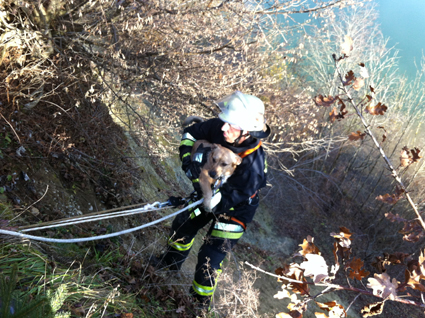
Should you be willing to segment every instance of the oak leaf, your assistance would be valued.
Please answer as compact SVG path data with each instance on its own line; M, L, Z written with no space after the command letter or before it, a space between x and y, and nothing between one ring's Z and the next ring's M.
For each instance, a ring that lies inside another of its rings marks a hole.
M345 76L345 81L342 82L344 86L347 86L353 83L356 79L356 78L353 71L351 69Z
M396 186L395 193L390 195L390 194L387 193L387 194L377 196L375 199L386 203L393 204L397 203L403 196L405 192L404 189L403 189L397 185Z
M333 97L330 95L326 96L326 95L324 96L320 94L321 95L315 96L314 100L317 106L323 106L327 107L332 105L338 98L338 96Z
M340 244L339 238L338 240L337 238L335 243L334 241L334 246L333 251L335 259L336 266L335 270L337 271L339 268L339 259L344 260L350 259L349 258L351 254L351 248L349 247L342 247Z
M375 256L375 261L374 261L370 264L377 269L379 273L382 273L386 271L386 270L385 266L387 262L381 256L377 256L376 258Z
M405 220L403 229L399 231L399 233L404 234L403 239L404 240L410 242L418 242L421 238L425 236L425 232L420 224L418 220Z
M398 223L407 221L407 219L403 218L397 214L394 215L393 213L389 212L390 213L386 213L385 216L390 222L398 222Z
M346 248L349 248L351 244L351 242L350 238L352 234L348 229L344 227L340 227L340 233L330 233L330 235L337 239L339 245Z
M420 156L419 155L420 150L419 149L415 147L415 148L410 150L412 155L411 158L412 163L415 163L419 161L422 157Z
M283 277L278 278L278 282L283 282L287 284L293 291L295 293L303 295L309 295L310 288L304 276L304 272L298 264L293 263L289 265L285 264L285 268L279 268L275 270L276 274ZM290 282L285 280L285 276L288 278L299 281L301 283Z
M425 292L425 286L421 284L421 282L420 281L425 279L425 274L423 268L423 264L419 263L421 262L417 260L412 260L408 262L407 267L405 271L405 284L409 287L413 289L418 290L422 292Z
M361 268L364 266L364 262L359 258L354 258L347 262L345 267L349 272L349 278L354 279L356 279L360 281L364 278L370 274L371 273Z
M361 311L361 313L363 316L364 317L369 317L381 314L383 310L385 302L385 300L381 302L379 302L373 303L365 306Z
M339 117L336 107L335 106L329 114L330 118L330 120L333 124Z
M348 139L351 141L356 141L360 139L363 140L366 135L366 133L362 133L358 130L357 132L353 132L349 135Z
M392 254L384 253L384 255L385 259L391 264L393 265L402 264L404 263L404 261L410 254L405 253L401 252L397 252Z
M323 280L329 277L328 272L328 267L325 260L322 256L315 254L307 254L305 256L307 260L300 264L300 268L304 269L304 276L308 277L313 276L313 279L314 283L318 283Z
M384 114L388 108L387 107L386 105L379 102L377 105L373 106L367 106L365 110L368 113L372 115L384 115Z
M356 78L356 79L353 84L353 89L357 91L364 86L364 79L362 78Z
M344 36L344 41L341 45L341 54L345 54L346 55L353 50L353 41L351 37L347 35Z
M385 266L387 265L391 265L404 264L404 260L410 255L405 253L399 252L397 252L393 254L384 253L383 257L379 256L375 257L375 261L374 261L370 264L377 269L379 273L385 272L386 270Z
M368 278L368 282L367 287L373 289L373 294L376 296L381 297L385 299L390 298L388 299L394 300L397 295L397 291L398 283L395 278L391 279L389 275L385 273L380 274L374 274L374 278Z
M336 120L344 119L346 117L344 117L348 112L346 109L345 103L340 99L338 99L338 104L341 105L339 113L338 114L337 110L335 106L329 114L330 118L330 120L332 123Z
M323 303L316 302L316 303L319 307L321 309L329 312L329 318L333 318L346 317L346 313L344 307L336 302L337 301L333 301L329 302ZM317 316L318 313L315 313L317 318L321 316Z
M303 244L298 245L302 247L302 250L293 255L295 256L304 256L307 254L316 254L320 255L321 254L319 250L316 245L312 242L314 242L314 238L309 235L308 234L307 239L304 239Z
M387 193L387 194L377 196L375 199L379 201L381 201L390 204L396 204L401 198L402 197L398 197L394 194L391 195Z

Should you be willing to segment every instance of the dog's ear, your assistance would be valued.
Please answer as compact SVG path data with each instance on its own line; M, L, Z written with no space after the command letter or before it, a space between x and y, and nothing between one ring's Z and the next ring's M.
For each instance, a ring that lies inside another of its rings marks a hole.
M216 144L211 144L211 150L217 149L218 147L218 145Z
M240 156L236 155L235 158L235 164L237 165L241 164L242 160L242 158Z

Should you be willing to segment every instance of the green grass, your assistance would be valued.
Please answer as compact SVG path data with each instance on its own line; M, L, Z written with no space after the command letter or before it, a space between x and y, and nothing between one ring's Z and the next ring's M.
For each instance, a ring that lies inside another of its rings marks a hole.
M98 274L102 269L115 267L113 271L125 273L125 269L120 267L116 261L120 254L116 250L98 255L92 255L94 263L99 269L97 273L90 269L91 274L85 274L84 253L80 254L81 262L76 261L67 267L48 258L32 245L10 244L2 244L0 248L0 269L2 285L0 297L4 303L13 304L19 312L26 313L29 307L34 313L31 317L74 317L70 312L77 306L84 307L86 314L89 310L93 311L91 317L101 317L108 313L119 314L133 312L138 317L143 317L143 310L139 307L137 295L133 293L126 293L120 290L120 279L104 279ZM34 314L40 310L39 316ZM11 297L4 297L10 293ZM17 301L22 299L27 301ZM71 246L75 244L67 244Z

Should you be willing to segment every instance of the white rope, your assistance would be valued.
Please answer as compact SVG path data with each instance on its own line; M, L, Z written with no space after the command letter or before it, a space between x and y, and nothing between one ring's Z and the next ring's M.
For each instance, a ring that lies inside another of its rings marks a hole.
M5 230L0 229L0 234L10 235L13 236L17 236L24 239L29 239L46 242L59 243L74 243L90 241L108 238L130 233L150 226L161 222L185 211L202 203L204 199L200 199L184 208L169 215L159 219L143 225L118 232L92 237L85 238L65 239L61 239L47 238L36 236L24 234L17 232Z
M145 207L128 210L120 211L106 214L100 214L88 216L84 216L75 218L62 220L58 220L57 223L52 223L48 225L44 226L29 228L21 230L19 232L27 232L55 227L60 227L70 225L107 219L124 216L132 215L136 214L143 213L155 210L159 210L159 208L155 208L155 206L160 204L160 202L154 202L154 203L143 206Z

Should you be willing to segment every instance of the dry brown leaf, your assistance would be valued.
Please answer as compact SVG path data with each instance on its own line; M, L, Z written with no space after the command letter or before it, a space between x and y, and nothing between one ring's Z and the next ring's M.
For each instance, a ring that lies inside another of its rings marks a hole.
M312 242L314 242L314 238L310 236L307 236L307 239L304 239L303 244L298 245L302 247L302 250L293 255L296 256L304 256L307 254L316 254L320 255L321 254L319 250L316 245Z
M336 108L335 106L329 114L330 118L330 120L333 124L338 117L338 113Z
M415 147L415 148L409 150L407 146L405 146L404 148L403 146L400 156L400 166L402 167L406 167L412 164L412 163L416 163L423 157L419 156L420 151L419 149Z
M340 233L330 233L330 235L337 239L339 245L346 248L349 248L351 244L351 242L350 238L352 234L348 229L344 227L340 227Z
M352 132L348 137L349 140L352 141L356 141L360 139L363 140L366 135L366 133L362 133L358 130L357 132Z
M390 204L396 204L401 198L402 197L398 197L394 194L391 195L387 193L387 194L377 196L375 199L379 201L381 201Z
M319 307L319 308L323 310L330 311L332 307L336 306L338 302L334 301L323 303L321 303L316 301L316 303Z
M381 297L385 299L390 298L388 299L394 300L397 295L397 291L398 283L395 278L391 279L389 275L385 273L380 274L374 274L374 278L368 278L368 282L367 287L373 289L373 294L376 296Z
M323 106L327 107L332 105L336 100L337 102L338 96L333 97L329 95L327 96L319 95L314 98L315 103L319 106Z
M385 300L381 302L378 302L365 306L361 311L361 315L362 313L363 317L369 317L381 314L383 310L384 306Z
M329 318L335 318L346 317L346 313L344 307L336 302L337 301L332 301L330 302L322 303L316 302L320 309L325 310L329 312ZM315 313L317 318L321 316L317 316L318 313Z
M338 100L338 104L341 105L339 112L338 114L337 110L335 106L329 114L331 123L334 123L336 119L337 120L343 119L346 117L344 117L348 112L346 109L345 103L339 97Z
M276 275L287 277L301 282L303 283L286 282L284 278L278 278L278 281L286 283L292 290L295 293L303 295L309 295L310 288L308 284L306 284L306 280L304 276L304 272L298 264L293 263L289 265L285 264L284 268L279 268L275 270Z
M388 107L380 102L377 105L373 106L367 106L365 110L368 113L372 115L384 115Z
M418 242L420 238L424 237L425 236L425 232L420 224L418 220L405 220L403 229L399 231L399 233L404 234L403 239L404 240L410 242Z
M389 212L390 213L386 213L385 216L389 221L394 222L400 222L398 223L402 222L407 221L406 219L399 216L399 214L394 215L393 213Z
M353 84L353 89L357 91L364 86L364 79L362 78L356 78L356 79Z
M412 163L415 163L419 161L422 157L420 156L419 155L420 150L419 149L415 147L415 148L410 150L412 155L411 158Z
M364 265L363 261L359 258L354 258L347 262L345 267L349 272L349 278L354 279L356 279L360 281L371 273L362 268Z
M343 81L343 85L346 86L347 86L353 83L356 79L356 78L353 71L351 69L345 76L345 81Z
M405 259L411 254L409 254L401 252L395 252L397 253L390 254L384 253L384 255L388 261L389 262L392 264L396 265L397 264L403 264Z
M372 262L371 265L376 268L379 273L382 273L386 271L386 270L385 266L387 262L380 256L376 256L378 257L375 257L375 261Z
M329 277L328 272L328 267L325 260L321 255L313 254L307 254L305 256L307 260L300 264L300 268L304 269L304 275L305 277L309 277L313 276L313 279L314 283L318 283L323 280Z
M396 186L395 193L390 195L390 194L387 193L387 194L377 196L375 199L389 204L394 204L398 202L401 198L403 198L405 192L404 189L403 189L397 185Z
M425 292L425 286L421 284L420 280L425 280L424 260L422 252L419 260L410 260L407 265L407 267L405 271L405 284L409 287L413 289L418 290L422 292Z

